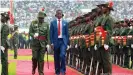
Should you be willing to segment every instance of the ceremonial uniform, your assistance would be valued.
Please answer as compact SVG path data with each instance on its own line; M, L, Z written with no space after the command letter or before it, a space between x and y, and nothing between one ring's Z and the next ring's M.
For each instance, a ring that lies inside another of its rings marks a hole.
M2 22L1 27L1 46L5 49L2 50L1 48L1 58L2 68L1 75L8 75L8 49L10 45L9 44L8 38L9 30L9 26L6 24L8 20L7 17L9 17L8 14L4 13L1 14L2 17L1 18L2 20L0 21L4 20L4 22Z
M36 70L38 64L38 69L39 75L44 75L43 69L44 65L44 55L46 50L46 46L49 42L49 24L47 22L39 23L39 21L37 20L33 21L32 20L29 30L29 36L32 37L31 45L32 51L32 74L35 74L35 70ZM39 19L41 17L42 18L46 16L43 12L39 12L38 15Z

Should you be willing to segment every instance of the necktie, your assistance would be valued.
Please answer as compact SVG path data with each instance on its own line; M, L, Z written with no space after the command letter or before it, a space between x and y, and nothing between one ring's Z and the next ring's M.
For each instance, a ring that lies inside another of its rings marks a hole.
M58 21L58 37L60 34L60 18Z

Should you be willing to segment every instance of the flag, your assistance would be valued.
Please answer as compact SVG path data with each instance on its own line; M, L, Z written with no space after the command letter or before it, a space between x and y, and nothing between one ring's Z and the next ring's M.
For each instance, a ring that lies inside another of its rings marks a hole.
M10 24L14 24L14 20L13 13L13 0L10 0L10 11L8 12L10 19Z

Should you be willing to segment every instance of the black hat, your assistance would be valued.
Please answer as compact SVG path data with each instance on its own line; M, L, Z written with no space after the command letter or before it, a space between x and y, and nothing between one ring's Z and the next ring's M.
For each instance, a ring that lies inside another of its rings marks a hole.
M8 12L3 12L5 13L1 13L1 16L5 17L7 20L10 19Z

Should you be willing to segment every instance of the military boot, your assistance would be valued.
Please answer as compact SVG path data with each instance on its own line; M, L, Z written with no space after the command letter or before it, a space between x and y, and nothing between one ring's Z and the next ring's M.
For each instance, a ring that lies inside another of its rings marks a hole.
M32 75L36 74L35 73L36 67L37 69L37 60L33 59L32 60Z
M44 75L43 71L44 69L44 62L40 62L39 61L38 66L39 75Z

